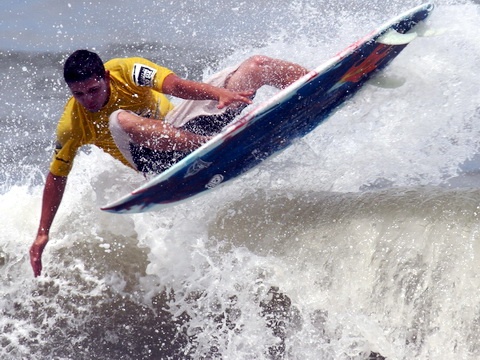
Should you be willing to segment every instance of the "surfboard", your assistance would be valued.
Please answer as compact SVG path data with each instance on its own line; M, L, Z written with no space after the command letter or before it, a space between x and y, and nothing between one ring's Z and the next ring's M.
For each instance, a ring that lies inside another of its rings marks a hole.
M427 18L434 8L433 3L429 2L414 8L392 19L348 47L323 64L228 125L208 142L165 171L159 174L131 193L101 208L112 213L135 213L156 210L171 206L211 190L235 178L256 166L271 156L285 149L295 140L306 135L328 118L336 109L360 90L367 80L390 63L405 47L419 35L414 29Z

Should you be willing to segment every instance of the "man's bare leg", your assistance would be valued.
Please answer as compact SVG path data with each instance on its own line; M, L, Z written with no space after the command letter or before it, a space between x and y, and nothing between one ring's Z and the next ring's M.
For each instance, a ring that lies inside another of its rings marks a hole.
M111 119L110 122L117 120L118 124L129 136L134 143L157 151L169 151L173 150L189 152L197 148L209 140L209 137L202 136L178 129L167 123L155 119L143 118L127 111L118 111L112 114L117 119Z
M286 87L304 75L308 73L308 70L297 64L282 60L260 55L256 55L249 58L243 62L227 81L226 88L235 91L257 90L264 85L269 85L281 89Z

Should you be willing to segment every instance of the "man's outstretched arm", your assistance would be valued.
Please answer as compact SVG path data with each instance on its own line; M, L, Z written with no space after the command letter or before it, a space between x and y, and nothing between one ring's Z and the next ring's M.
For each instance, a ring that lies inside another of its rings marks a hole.
M41 217L39 226L36 238L30 249L30 261L35 277L41 275L42 267L42 263L41 259L43 251L49 239L49 232L59 206L62 200L67 181L67 177L56 176L49 172L46 181L43 194Z

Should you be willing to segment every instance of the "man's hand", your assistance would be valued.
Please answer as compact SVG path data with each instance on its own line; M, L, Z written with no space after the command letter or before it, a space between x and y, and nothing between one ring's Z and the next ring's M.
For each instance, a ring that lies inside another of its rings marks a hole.
M251 97L255 94L255 90L241 91L234 91L224 88L213 86L209 84L182 79L174 74L169 74L164 80L162 86L162 93L185 99L196 100L218 100L218 105L216 106L220 109L230 105L236 105L242 103L251 104L252 102Z
M244 91L236 92L221 88L220 91L218 103L217 108L220 109L236 103L242 103L251 104L252 102L251 97L256 93L253 91Z
M30 261L35 277L41 276L42 267L42 263L41 259L43 251L48 241L48 235L41 234L43 235L38 235L31 247L29 252L30 254Z

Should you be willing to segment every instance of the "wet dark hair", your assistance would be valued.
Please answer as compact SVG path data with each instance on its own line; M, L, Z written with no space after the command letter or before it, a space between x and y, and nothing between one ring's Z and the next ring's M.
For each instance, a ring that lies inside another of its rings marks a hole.
M105 78L105 67L100 57L96 53L86 50L77 50L68 57L64 65L64 78L67 84L86 80L92 77Z

